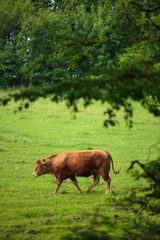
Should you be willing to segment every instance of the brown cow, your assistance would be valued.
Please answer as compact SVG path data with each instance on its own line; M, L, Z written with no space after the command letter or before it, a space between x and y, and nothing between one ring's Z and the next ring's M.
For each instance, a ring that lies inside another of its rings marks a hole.
M36 177L47 173L52 175L56 177L57 181L57 186L54 193L57 193L59 188L64 179L70 178L73 183L81 194L81 190L77 183L76 176L88 177L93 175L93 185L89 186L85 193L87 193L95 186L99 183L100 179L100 174L105 181L107 186L106 193L108 193L110 188L110 184L111 180L109 176L110 167L110 163L112 163L112 168L114 173L117 174L120 172L120 168L115 172L113 162L111 155L107 152L103 150L91 150L89 151L80 151L64 152L56 154L46 158L42 158L42 160L38 159L36 161L35 169L33 175Z

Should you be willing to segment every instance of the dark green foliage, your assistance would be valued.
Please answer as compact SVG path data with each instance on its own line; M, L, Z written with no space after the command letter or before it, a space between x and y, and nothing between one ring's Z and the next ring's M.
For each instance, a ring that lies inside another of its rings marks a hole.
M50 0L31 0L31 1L33 4L37 9L42 8L51 8L53 6L53 2Z
M135 180L140 180L138 179L142 178L146 179L147 183L148 186L142 189L142 194L138 195L134 194L136 193L134 191L128 199L133 205L138 203L141 207L143 209L144 209L153 215L156 214L160 214L160 174L159 176L160 168L160 158L157 159L157 160L149 162L145 164L143 164L138 161L136 161L132 162L132 164L129 169L132 169L135 163L137 163L143 170L142 174L137 171L134 172L134 176Z
M91 11L91 7L94 6L95 9L97 9L100 3L103 2L104 2L104 0L100 1L102 0L69 0L71 1L63 0L55 0L53 4L54 10L57 11L63 11L73 13L77 8L78 7L82 4L84 5L88 13L89 12Z
M139 181L140 177L146 179L147 186L138 190L132 189L128 197L122 197L122 204L125 209L128 206L133 208L136 214L138 213L137 217L129 222L125 227L123 225L124 235L123 239L160 239L160 224L158 218L160 211L160 174L159 176L160 168L160 157L154 161L149 161L148 163L144 164L137 160L133 161L129 169L129 170L133 169L135 164L138 164L143 171L134 170L132 174L134 178L134 181Z
M135 219L127 223L125 229L124 227L124 231L123 238L119 238L122 239L126 240L130 239L132 240L133 239L150 240L158 240L160 237L160 225L158 221L156 222L149 219L145 216L138 216L140 217L135 217Z

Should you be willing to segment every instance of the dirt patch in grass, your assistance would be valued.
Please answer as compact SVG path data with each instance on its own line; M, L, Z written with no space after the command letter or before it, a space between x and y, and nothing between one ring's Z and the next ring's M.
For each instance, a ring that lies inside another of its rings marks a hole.
M29 229L24 232L25 235L30 234L37 235L39 232L36 230L33 229Z

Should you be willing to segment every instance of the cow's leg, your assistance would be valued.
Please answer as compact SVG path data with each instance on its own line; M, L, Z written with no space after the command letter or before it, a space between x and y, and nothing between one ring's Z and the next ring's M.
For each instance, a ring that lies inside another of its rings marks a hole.
M109 176L108 179L106 182L107 187L106 188L106 194L110 192L110 188L111 178Z
M58 191L62 183L62 180L57 180L57 186L54 192L53 191L54 195L56 193L58 193Z
M90 190L98 184L100 180L100 175L98 174L94 175L93 176L93 184L89 186L87 190L86 189L86 193L90 192Z
M79 192L80 194L81 192L81 190L79 186L76 178L74 177L72 177L70 178L72 182L77 188Z
M110 187L111 179L108 174L107 176L102 175L103 178L106 183L107 187L106 188L106 194L110 192Z

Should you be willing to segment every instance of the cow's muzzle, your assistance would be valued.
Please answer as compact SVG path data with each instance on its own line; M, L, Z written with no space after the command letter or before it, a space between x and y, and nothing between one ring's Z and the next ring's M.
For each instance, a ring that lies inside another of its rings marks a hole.
M33 173L33 176L35 177L39 176L35 173Z

